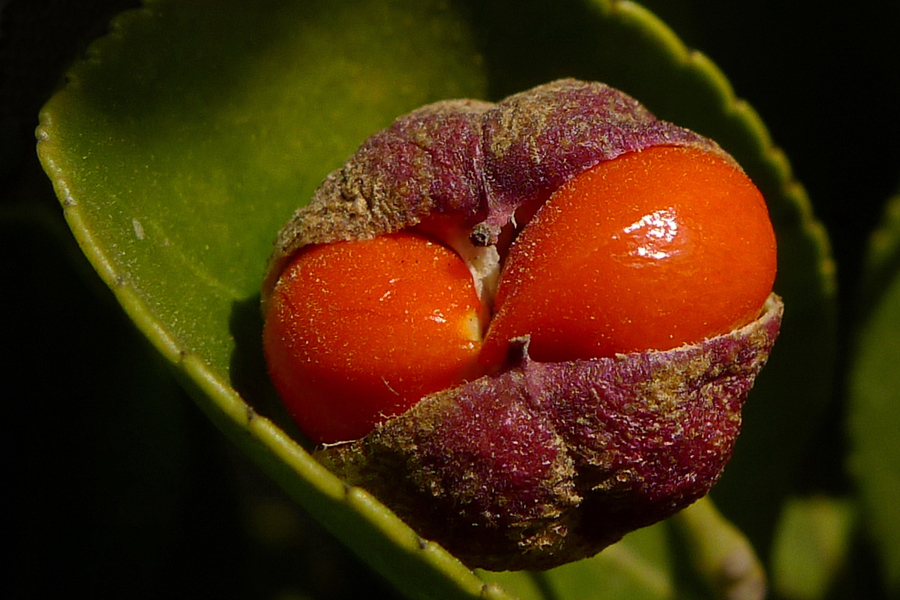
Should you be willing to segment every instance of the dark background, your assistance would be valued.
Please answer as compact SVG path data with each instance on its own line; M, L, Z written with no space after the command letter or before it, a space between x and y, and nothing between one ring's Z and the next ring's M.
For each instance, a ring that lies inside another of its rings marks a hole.
M33 135L39 109L60 83L65 69L118 11L138 4L119 0L0 0L0 352L0 383L5 415L3 490L4 536L15 558L3 565L15 597L41 598L84 591L94 597L331 598L392 596L388 588L321 529L301 514L211 427L132 326L81 255L63 222L53 191L36 158ZM851 334L859 267L868 234L879 218L883 202L900 187L900 2L888 1L826 9L822 3L763 0L654 0L644 3L672 27L688 45L704 52L727 74L736 91L760 113L777 145L784 149L830 235L839 270L842 336ZM839 413L822 434L822 461L808 485L844 486Z

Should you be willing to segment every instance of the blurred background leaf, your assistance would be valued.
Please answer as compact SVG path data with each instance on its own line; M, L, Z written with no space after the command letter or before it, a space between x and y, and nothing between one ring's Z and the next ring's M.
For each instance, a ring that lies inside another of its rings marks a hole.
M781 597L799 600L822 598L833 596L836 583L846 574L853 545L856 506L845 498L818 496L790 498L785 504L773 551L773 562L772 583L775 591Z
M900 428L900 194L888 201L881 226L871 236L864 278L861 318L858 331L857 348L849 375L849 419L850 469L860 493L864 524L876 548L886 587L892 597L900 597L900 461L900 444L897 439Z

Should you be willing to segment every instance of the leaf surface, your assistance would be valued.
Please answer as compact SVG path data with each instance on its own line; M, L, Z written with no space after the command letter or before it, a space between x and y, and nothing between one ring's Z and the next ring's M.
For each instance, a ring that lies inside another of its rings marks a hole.
M805 431L795 431L797 413L815 416L829 394L832 347L832 276L825 235L810 214L807 199L754 111L736 99L723 75L706 58L687 50L664 24L633 3L599 1L450 3L406 0L349 2L266 0L259 3L157 0L115 18L110 34L94 43L68 73L68 83L42 111L38 150L80 246L135 323L180 373L182 381L213 421L311 513L407 595L416 598L508 597L498 585L487 584L434 544L422 540L365 491L348 488L311 459L268 384L260 346L259 284L275 232L297 206L307 201L320 180L343 161L365 137L416 106L444 98L475 97L494 99L564 75L605 81L635 95L659 115L715 138L739 159L767 196L779 238L781 267L777 288L788 304L784 333L750 403L744 437L723 483L723 511L750 531L754 543L766 545L778 500L796 464L783 458L805 443ZM676 585L662 527L635 534L599 557L537 576L519 573L487 577L528 598L637 597L672 593ZM745 508L748 494L772 509L759 520ZM599 589L582 581L606 581Z

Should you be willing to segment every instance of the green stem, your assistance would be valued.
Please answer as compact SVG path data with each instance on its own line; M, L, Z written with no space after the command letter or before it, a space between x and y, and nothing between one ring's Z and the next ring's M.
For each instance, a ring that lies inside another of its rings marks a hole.
M705 497L681 512L673 520L684 537L690 552L691 563L701 577L709 586L715 597L725 600L760 600L766 596L767 581L764 569L750 543L740 530L722 516L709 497Z

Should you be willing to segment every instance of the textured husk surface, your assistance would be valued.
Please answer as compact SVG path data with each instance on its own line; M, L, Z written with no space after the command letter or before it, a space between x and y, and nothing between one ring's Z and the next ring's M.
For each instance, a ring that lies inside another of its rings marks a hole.
M740 431L742 406L778 335L783 307L779 297L771 295L760 319L731 333L668 351L647 351L608 358L544 364L530 360L523 340L520 362L504 372L425 397L409 411L382 424L362 440L321 449L316 457L350 484L366 488L393 509L424 537L437 540L470 566L496 570L546 569L595 554L628 532L666 518L706 494L720 476Z

